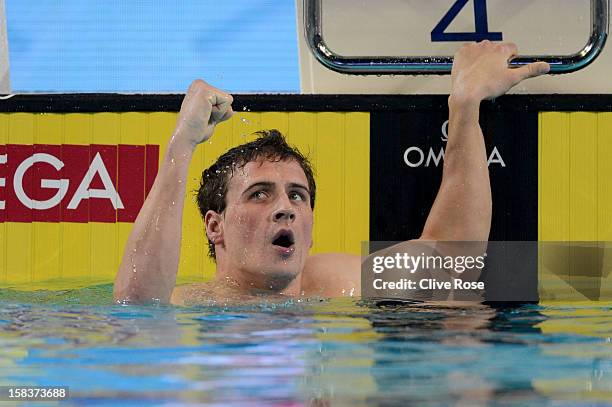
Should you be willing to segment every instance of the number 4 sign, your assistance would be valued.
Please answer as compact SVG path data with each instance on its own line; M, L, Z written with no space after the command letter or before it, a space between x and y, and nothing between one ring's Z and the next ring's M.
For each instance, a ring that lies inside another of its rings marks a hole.
M431 42L438 42L458 41L462 42L487 40L494 41L502 41L502 32L488 32L488 26L486 0L473 0L474 4L474 10L475 32L462 32L450 33L444 32L468 2L470 0L456 0L447 13L442 18L434 28L431 33Z

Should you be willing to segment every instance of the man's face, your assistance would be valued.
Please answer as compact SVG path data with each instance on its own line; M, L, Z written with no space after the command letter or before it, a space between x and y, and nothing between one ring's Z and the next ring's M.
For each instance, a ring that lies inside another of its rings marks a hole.
M295 160L279 161L258 160L236 169L229 181L226 199L227 203L222 222L225 263L235 271L240 270L245 278L256 288L279 290L291 282L303 269L312 241L313 214L310 204L310 193L308 189L308 182L303 170Z

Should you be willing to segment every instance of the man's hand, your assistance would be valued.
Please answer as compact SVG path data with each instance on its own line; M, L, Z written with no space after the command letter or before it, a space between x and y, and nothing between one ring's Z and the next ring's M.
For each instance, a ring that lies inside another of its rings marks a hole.
M508 62L518 53L517 46L513 43L492 43L484 39L484 41L463 46L455 56L451 75L452 83L451 98L463 103L478 103L483 100L498 97L523 80L529 78L538 76L549 72L550 68L549 64L544 62L536 62L517 68L508 68Z
M228 119L234 114L231 106L233 99L231 95L208 84L202 80L199 79L192 82L182 103L175 132L175 136L189 142L193 147L209 139L212 135L216 125Z

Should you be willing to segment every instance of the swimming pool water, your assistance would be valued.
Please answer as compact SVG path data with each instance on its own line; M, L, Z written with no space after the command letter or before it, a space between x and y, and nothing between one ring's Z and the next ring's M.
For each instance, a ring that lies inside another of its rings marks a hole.
M363 405L400 406L486 405L515 406L544 405L610 405L612 401L612 304L527 305L498 309L483 305L451 307L417 304L384 304L349 299L270 302L247 306L167 307L110 305L112 286L106 285L76 290L27 293L0 289L0 385L59 385L71 388L68 404L271 406L316 405Z

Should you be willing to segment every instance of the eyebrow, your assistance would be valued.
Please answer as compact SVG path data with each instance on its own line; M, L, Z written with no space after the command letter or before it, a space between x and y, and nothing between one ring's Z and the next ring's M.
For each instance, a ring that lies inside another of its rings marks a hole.
M264 187L269 188L273 187L273 183L269 182L265 182L261 181L263 182L257 182L251 185L243 191L241 195L243 195L247 193L251 190L257 187Z
M271 189L274 187L274 183L270 182L262 181L261 182L257 182L251 185L243 191L241 195L247 194L249 191L257 187L263 187ZM289 187L291 188L295 188L302 189L309 195L311 194L310 193L309 189L305 186L301 184L297 183L289 183Z
M310 193L309 189L305 186L301 184L297 183L291 183L288 185L292 188L297 188L305 190L309 195Z

